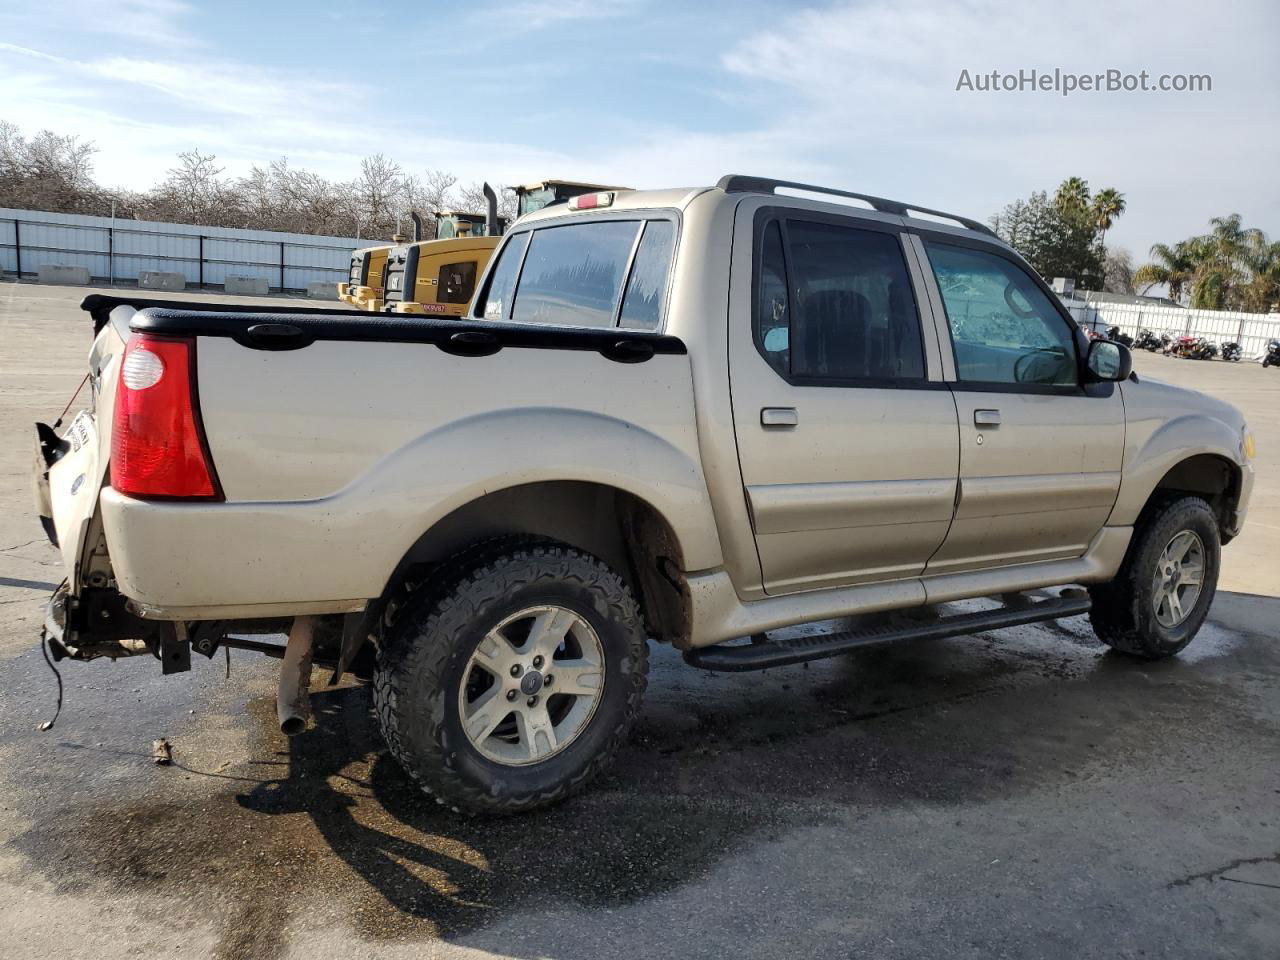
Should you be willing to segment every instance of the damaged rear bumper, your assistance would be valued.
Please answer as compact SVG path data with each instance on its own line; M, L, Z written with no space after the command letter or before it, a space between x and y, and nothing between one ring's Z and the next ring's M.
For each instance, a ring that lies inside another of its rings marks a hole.
M152 653L157 650L166 630L172 631L172 625L143 620L128 611L124 597L112 590L88 589L79 597L72 597L65 582L53 594L47 603L43 631L43 638L53 659L58 662L64 659L87 661L104 657L115 659Z

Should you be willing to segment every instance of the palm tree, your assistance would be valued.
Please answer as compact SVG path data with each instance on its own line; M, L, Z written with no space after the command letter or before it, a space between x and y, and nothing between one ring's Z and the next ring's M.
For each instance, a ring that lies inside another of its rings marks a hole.
M1169 298L1180 303L1184 289L1191 286L1197 269L1201 262L1201 252L1197 237L1187 241L1182 241L1172 246L1162 243L1154 244L1149 251L1153 261L1139 267L1133 278L1135 286L1141 286L1143 296L1152 286L1163 284L1167 286Z
M1083 214L1088 210L1090 201L1090 192L1087 182L1081 178L1073 176L1063 181L1060 185L1055 195L1055 205L1061 213L1068 216Z
M1240 305L1242 298L1240 291L1249 285L1252 272L1249 262L1266 247L1265 233L1255 228L1243 228L1240 214L1232 214L1225 217L1215 217L1210 220L1211 232L1198 239L1200 258L1192 285L1191 306L1208 309L1224 309Z
M1105 248L1105 235L1112 225L1117 217L1123 214L1126 208L1126 202L1123 195L1114 188L1108 187L1098 192L1093 199L1092 208L1092 215L1095 223L1101 234L1101 243Z
M1264 240L1246 256L1246 262L1251 278L1243 290L1241 299L1243 308L1252 312L1267 313L1274 304L1280 303L1280 242L1269 243Z

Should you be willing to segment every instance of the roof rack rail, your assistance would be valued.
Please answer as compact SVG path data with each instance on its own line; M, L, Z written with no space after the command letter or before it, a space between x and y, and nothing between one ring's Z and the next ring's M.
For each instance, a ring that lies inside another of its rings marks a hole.
M871 205L876 211L910 218L913 212L951 220L969 229L994 237L999 237L989 226L963 216L870 195L797 182L742 175L727 175L718 180L717 187L727 192L774 193L780 187L861 200Z

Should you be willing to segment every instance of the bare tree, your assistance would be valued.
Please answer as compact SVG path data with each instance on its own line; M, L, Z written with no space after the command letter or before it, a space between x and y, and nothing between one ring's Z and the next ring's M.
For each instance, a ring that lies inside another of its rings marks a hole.
M105 215L115 209L117 217L356 237L376 241L389 239L399 226L407 230L409 212L416 212L429 222L437 210L485 211L486 205L479 183L460 188L455 175L431 168L418 175L407 174L396 162L379 153L362 160L358 176L348 181L333 180L291 165L286 157L252 168L246 176L229 177L214 155L195 149L183 152L158 186L139 192L105 190L93 180L94 144L45 130L28 140L13 123L0 121L0 206ZM500 215L513 218L516 204L511 194L499 186Z

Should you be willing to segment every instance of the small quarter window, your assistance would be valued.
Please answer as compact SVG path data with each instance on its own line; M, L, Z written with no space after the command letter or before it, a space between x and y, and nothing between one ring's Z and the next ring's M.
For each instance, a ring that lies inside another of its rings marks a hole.
M758 279L756 322L757 342L770 366L784 378L790 374L790 323L786 266L780 224L772 220L766 227L763 241Z
M674 230L673 222L666 220L647 221L634 261L623 301L619 327L641 330L658 329L670 265Z
M480 312L484 319L498 321L509 319L511 311L511 299L520 267L528 243L529 233L520 233L510 238L503 247L490 278L483 308Z

